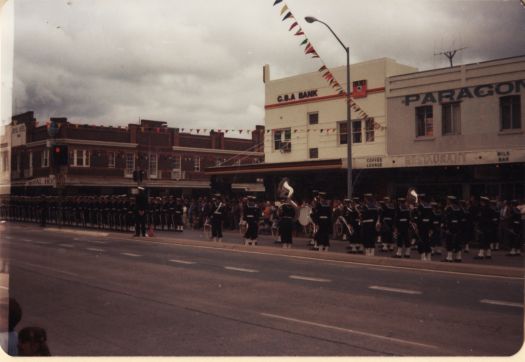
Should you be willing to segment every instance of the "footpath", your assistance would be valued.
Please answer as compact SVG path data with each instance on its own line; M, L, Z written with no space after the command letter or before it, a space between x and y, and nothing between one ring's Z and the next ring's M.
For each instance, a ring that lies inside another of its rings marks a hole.
M491 259L478 260L473 258L477 255L477 249L473 249L468 253L463 253L462 263L442 262L444 255L437 255L432 257L432 261L421 261L417 250L412 250L411 258L392 258L393 252L381 252L377 247L375 256L366 256L362 254L348 254L348 241L332 240L329 251L323 251L311 250L310 239L303 237L294 237L292 249L283 249L280 243L276 242L272 236L263 234L259 236L258 246L244 246L244 240L238 231L224 231L223 242L215 242L207 239L203 231L187 229L183 232L165 231L156 231L153 237L134 237L132 232L121 232L91 229L84 230L71 227L49 227L44 229L49 232L57 232L79 234L88 236L151 243L161 243L204 247L234 251L276 255L305 259L358 264L373 266L413 269L430 271L525 279L525 257L521 256L507 256L507 250L494 251Z

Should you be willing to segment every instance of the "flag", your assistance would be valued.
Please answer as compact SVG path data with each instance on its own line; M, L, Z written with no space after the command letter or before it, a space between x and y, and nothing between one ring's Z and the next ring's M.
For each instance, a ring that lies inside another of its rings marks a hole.
M289 18L290 18L290 17L295 19L292 14L291 12L288 12L284 18L281 20L283 21Z
M273 5L274 6L282 2L282 0L276 0Z
M301 28L294 34L297 36L304 35L304 33Z
M288 10L288 6L285 4L281 10L280 14L282 15Z
M322 71L327 70L327 68L324 64L319 70L319 72L324 72Z
M302 46L303 45L307 43L308 43L308 39L304 39L301 43L300 45Z
M289 29L290 32L294 27L298 25L298 23L296 22L294 22Z

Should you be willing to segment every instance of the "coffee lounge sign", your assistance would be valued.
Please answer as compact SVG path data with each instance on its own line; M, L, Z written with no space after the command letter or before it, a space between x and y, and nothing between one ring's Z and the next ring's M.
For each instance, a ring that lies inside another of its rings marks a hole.
M277 96L277 100L279 103L305 99L310 98L317 97L318 95L318 90L310 90L306 91L303 91L292 93Z
M479 98L496 95L501 96L516 93L520 93L522 89L525 89L525 80L516 80L490 84L479 85L474 87L466 87L458 89L452 89L434 92L430 92L422 94L418 94L406 95L402 103L407 106L416 102L421 105L437 103L456 102L466 99Z

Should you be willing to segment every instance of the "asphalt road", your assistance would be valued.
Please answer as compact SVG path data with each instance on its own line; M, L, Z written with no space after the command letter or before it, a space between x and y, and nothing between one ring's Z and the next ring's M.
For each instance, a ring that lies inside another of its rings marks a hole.
M2 238L10 259L9 293L20 302L24 315L18 328L33 324L47 329L51 353L58 356L390 356L507 356L516 353L523 344L524 313L524 277L501 277L408 269L391 266L374 266L266 253L255 247L221 248L208 242L182 244L158 242L154 239L133 238L126 234L106 236L79 232L75 234L16 225L9 227Z

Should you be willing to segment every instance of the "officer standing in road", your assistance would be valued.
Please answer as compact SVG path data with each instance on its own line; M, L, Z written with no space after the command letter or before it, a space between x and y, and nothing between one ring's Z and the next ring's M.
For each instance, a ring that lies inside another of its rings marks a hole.
M247 196L247 202L243 210L243 220L247 223L247 227L246 231L244 235L244 241L245 245L257 245L259 220L260 220L261 212L260 208L257 205L255 196Z
M222 224L224 219L225 207L220 194L214 194L211 207L209 210L210 213L209 216L211 227L211 231L213 240L217 242L222 242L223 233L222 232Z
M420 199L420 204L418 208L419 219L419 223L417 226L418 239L419 239L418 247L418 251L420 255L422 261L431 261L431 246L430 237L432 226L433 211L432 206L428 201L426 195L422 194L419 195Z
M138 187L138 193L136 197L135 206L135 236L141 236L146 237L146 217L148 210L148 197L143 187Z
M382 247L381 251L385 252L393 250L393 223L396 211L395 207L391 201L390 197L384 197L384 202L382 206L381 219L381 237Z

